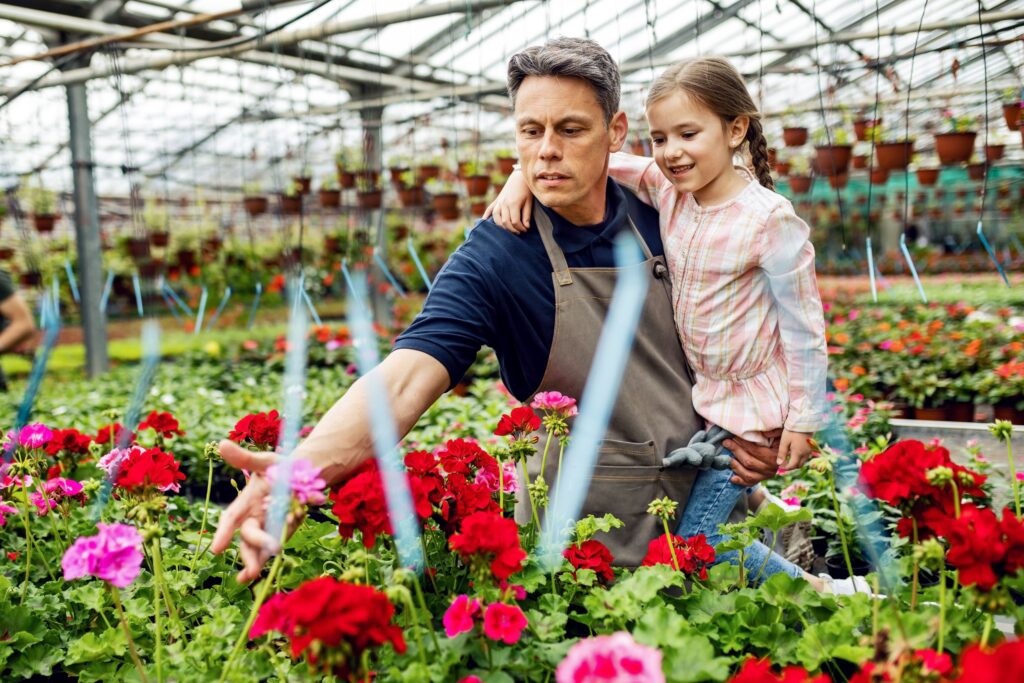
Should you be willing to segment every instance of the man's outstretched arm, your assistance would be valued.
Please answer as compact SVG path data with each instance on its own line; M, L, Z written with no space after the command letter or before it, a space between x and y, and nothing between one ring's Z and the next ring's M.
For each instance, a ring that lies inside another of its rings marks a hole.
M408 433L422 414L439 398L450 385L449 373L441 363L426 353L409 349L398 349L389 354L372 373L358 380L331 408L294 452L295 457L305 458L321 469L323 478L331 485L341 481L374 453L370 416L369 381L372 375L386 390L399 439ZM253 472L251 478L239 495L222 515L211 546L213 553L221 553L229 547L235 531L239 529L241 537L240 549L244 567L237 577L241 583L256 579L263 565L277 547L279 540L270 537L264 530L264 499L269 493L269 485L262 474L276 459L275 454L250 452L229 441L220 443L220 453L230 465Z

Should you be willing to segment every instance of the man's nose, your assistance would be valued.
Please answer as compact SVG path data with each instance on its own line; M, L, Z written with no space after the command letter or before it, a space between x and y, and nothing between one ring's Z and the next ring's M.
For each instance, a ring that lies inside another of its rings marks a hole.
M549 160L561 158L561 147L556 131L551 130L545 132L542 140L539 154L541 159Z

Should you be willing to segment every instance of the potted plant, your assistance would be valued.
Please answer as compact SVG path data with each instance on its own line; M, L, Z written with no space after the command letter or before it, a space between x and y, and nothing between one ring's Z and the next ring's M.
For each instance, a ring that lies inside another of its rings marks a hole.
M308 166L304 166L299 176L294 177L294 182L298 185L300 194L304 196L310 194L312 183L312 169Z
M486 197L482 196L472 196L468 198L471 215L479 217L482 216L486 209L488 204Z
M352 189L355 185L354 165L360 163L361 155L355 150L351 148L342 148L336 153L335 158L336 167L339 185L343 189Z
M853 121L855 136L857 141L870 141L870 129L880 127L882 120L881 118L868 118L863 114Z
M794 118L795 113L792 109L788 109L784 117L783 138L785 147L799 147L805 145L808 140L808 129L797 125L790 120Z
M985 158L987 162L992 163L1002 159L1005 153L1005 145L1002 139L1002 135L993 130L990 130L989 143L985 145Z
M302 199L301 188L298 183L293 180L291 180L280 193L280 210L283 215L295 215L301 213L302 209Z
M830 186L834 189L842 189L848 184L849 174L845 172L837 175L829 175L828 178Z
M248 215L254 217L265 213L268 209L268 199L262 192L262 188L260 184L256 182L250 182L243 185L243 205L245 210Z
M831 130L819 129L815 134L816 165L822 174L830 176L837 176L845 174L849 167L852 154L852 144L850 144L848 132L844 128L838 127Z
M1008 128L1012 132L1017 131L1020 126L1021 118L1021 109L1024 104L1022 101L1021 90L1016 88L1005 88L1001 94L1001 98L1004 118Z
M420 184L423 184L430 180L435 179L440 177L442 168L440 160L436 158L429 158L422 161L417 168L417 177Z
M319 204L323 208L335 208L339 207L341 194L337 179L338 178L328 175L322 181L318 191Z
M121 238L122 249L128 257L137 263L146 260L150 257L150 241L147 235L131 235Z
M436 179L427 182L427 191L431 194L433 207L444 220L453 220L459 217L458 201L458 197L455 186L449 182Z
M880 123L870 129L867 133L874 142L877 167L887 171L907 169L913 155L914 141L910 139L887 139Z
M170 234L168 229L169 221L169 213L162 205L152 199L146 199L143 213L143 222L147 229L149 234L149 239L152 246L157 247L164 248L168 246L170 239Z
M976 385L978 396L993 406L994 418L1008 420L1018 425L1024 424L1024 391L1024 363L1010 360L994 368L981 373L977 380Z
M937 363L933 362L924 362L920 366L905 368L900 374L901 379L897 388L897 396L904 399L914 410L915 419L936 420L945 420L945 406L947 395L947 390L951 383L950 379L946 377Z
M789 175L788 177L791 191L795 194L804 194L810 191L812 185L813 179L810 174L810 165L808 159L800 154L791 158L789 162Z
M967 171L970 179L976 181L983 181L985 177L987 169L987 164L983 162L973 162L967 164Z
M976 137L977 123L976 117L954 115L951 110L946 110L943 119L948 130L944 133L936 133L934 137L936 146L936 152L942 165L950 165L968 161L972 156Z
M872 185L878 185L885 186L888 182L890 170L884 168L873 168L870 173L870 181Z
M478 163L474 161L467 161L460 164L462 172L461 175L468 197L473 197L485 195L490 185L490 175L483 173L482 169Z
M379 209L382 204L382 191L379 186L378 180L379 176L375 173L364 173L357 173L356 186L357 207L366 210Z
M33 217L34 227L38 233L50 233L54 230L56 218L56 195L53 191L46 189L41 183L32 187L26 183L23 187L23 193L24 199Z
M399 202L403 208L409 208L422 206L425 199L424 190L422 184L419 184L413 171L407 169L399 178L398 192Z
M343 253L347 242L347 232L344 230L336 230L336 231L326 234L324 238L324 253L330 257Z
M517 161L517 155L513 150L507 149L503 149L496 152L496 160L498 168L498 172L502 175L506 177L513 172L513 168Z
M393 186L398 187L402 184L402 177L409 169L409 163L408 158L401 156L390 157L387 163L390 179Z
M938 158L931 155L919 158L917 162L915 171L917 180L919 185L929 187L935 185L939 178L941 168Z

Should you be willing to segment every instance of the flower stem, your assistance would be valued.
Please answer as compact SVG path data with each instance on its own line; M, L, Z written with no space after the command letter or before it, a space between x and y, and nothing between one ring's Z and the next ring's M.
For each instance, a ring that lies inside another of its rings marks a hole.
M846 566L850 577L854 576L850 555L839 504L836 489L834 475L830 471L829 476L830 492L836 518L837 527Z
M1021 517L1021 508L1019 488L1019 482L1017 479L1015 465L1013 457L1012 444L1012 439L1009 435L1006 440L1007 450L1007 457L1009 465L1011 477L1011 485L1014 497L1016 515L1019 520Z
M939 576L939 625L938 632L937 653L942 654L944 650L944 632L945 610L945 571L940 569Z
M426 614L430 615L421 586L417 577L414 582L414 586L420 606ZM433 628L428 628L427 631L431 638L434 649L440 656L441 650L436 635Z
M912 591L910 605L911 609L916 608L917 597L919 585L919 560L916 554L912 553L913 562L912 583ZM912 529L912 548L916 548L918 541L918 530L916 518L911 515Z
M772 531L772 542L768 552L759 569L757 574L752 582L756 585L760 579L771 557L771 553L770 548L775 548L777 532Z
M662 517L663 527L675 570L680 572L680 567L674 546L674 541L669 529L667 520Z
M194 555L190 564L189 572L193 574L203 541L203 534L205 530L211 493L213 469L213 461L210 457L208 471L208 477L201 525Z
M172 620L178 633L179 638L183 638L185 633L181 623L175 606L170 597L163 572L162 561L162 557L159 537L154 537L152 550L154 574L160 592L166 604L168 615Z
M435 594L439 593L430 565L428 549L426 541L425 533L420 535L420 541L424 559L424 572L427 576L431 584L433 590Z
M552 433L549 428L547 431L547 436L544 450L543 451L541 467L541 476L543 477L546 471L546 462L549 450L550 445L552 440Z
M987 647L994 619L993 615L990 612L986 617L985 623L984 625L980 643L982 648Z
M535 537L536 531L539 524L539 517L534 499L530 487L530 480L527 465L524 459L523 466L524 478L527 496L530 502L531 514L531 538ZM543 469L541 475L543 477Z
M119 590L111 584L107 584L110 589L114 604L118 613L120 622L125 633L131 657L135 665L143 683L148 683L148 678L138 654L136 645L131 634L126 615L122 606L119 595Z
M504 505L504 484L503 463L500 457L495 457L498 465L499 483L499 509L502 516L505 514Z
M161 614L162 610L161 599L162 601L160 582L156 580L153 590L153 598L155 625L155 641L154 645L157 683L161 683L163 679L162 666L162 635Z
M960 518L961 507L960 492L954 476L950 482L953 492L953 499L955 515L956 520Z

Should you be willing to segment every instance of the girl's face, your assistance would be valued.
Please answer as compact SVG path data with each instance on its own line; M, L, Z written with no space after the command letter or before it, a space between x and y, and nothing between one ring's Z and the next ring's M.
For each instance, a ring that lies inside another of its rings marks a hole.
M743 142L748 123L747 118L742 116L728 123L705 106L679 90L652 103L647 112L654 157L663 174L672 182L678 192L690 192L701 205L711 205L725 201L747 183L734 171L732 159L734 151Z

